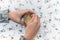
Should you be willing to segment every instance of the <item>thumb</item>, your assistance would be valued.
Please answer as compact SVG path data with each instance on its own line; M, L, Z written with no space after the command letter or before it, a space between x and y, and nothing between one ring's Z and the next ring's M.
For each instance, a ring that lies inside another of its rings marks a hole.
M25 24L21 19L19 23L19 24L24 25L25 25Z

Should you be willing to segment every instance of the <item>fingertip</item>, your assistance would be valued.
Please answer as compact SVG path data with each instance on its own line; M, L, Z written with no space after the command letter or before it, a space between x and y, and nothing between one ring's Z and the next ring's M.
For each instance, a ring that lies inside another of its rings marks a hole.
M30 21L31 23L33 21L35 17L33 13Z
M34 14L31 15L33 19L34 15Z

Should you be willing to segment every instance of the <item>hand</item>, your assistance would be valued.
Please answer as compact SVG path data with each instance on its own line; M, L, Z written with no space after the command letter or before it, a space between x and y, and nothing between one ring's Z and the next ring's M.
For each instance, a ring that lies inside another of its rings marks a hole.
M31 13L31 14L35 13L30 10L26 9L21 9L23 10L18 10L14 12L10 12L9 14L9 18L15 22L19 23L20 24L24 24L23 20L22 22L21 20L21 18L24 14Z
M24 35L24 37L28 40L32 40L36 34L40 27L40 19L37 15L33 14L32 17L32 18L27 24L26 31Z

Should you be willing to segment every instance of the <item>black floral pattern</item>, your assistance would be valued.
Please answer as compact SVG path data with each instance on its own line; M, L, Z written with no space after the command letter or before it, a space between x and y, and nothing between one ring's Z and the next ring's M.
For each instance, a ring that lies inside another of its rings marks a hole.
M40 29L34 39L35 40L60 40L60 0L0 0L0 10L7 9L9 9L10 13L11 11L15 11L21 9L30 9L34 11L38 16L40 16L41 25L40 23L41 26ZM19 40L21 35L24 35L25 29L25 27L20 25L16 23L11 20L9 20L9 23L0 23L0 40Z

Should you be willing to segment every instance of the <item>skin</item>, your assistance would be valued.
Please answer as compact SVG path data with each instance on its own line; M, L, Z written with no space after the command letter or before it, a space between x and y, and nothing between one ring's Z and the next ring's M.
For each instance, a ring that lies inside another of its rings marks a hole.
M25 22L21 21L21 17L28 12L32 13L31 17L32 15L32 17L30 21L28 22L27 23L26 27L26 31L24 35L24 37L28 40L33 40L34 37L37 33L40 27L40 18L35 14L33 14L35 13L30 10L24 9L21 10L19 10L12 12L9 13L9 18L15 22L19 23L20 24L24 25L24 23Z
M40 27L40 19L37 15L33 14L32 17L32 18L27 24L25 35L24 35L27 39L28 40L32 40L36 34Z
M15 22L20 23L18 24L24 25L24 23L25 22L21 21L21 17L25 14L29 13L28 12L32 14L35 13L30 10L26 9L21 9L23 10L17 10L13 12L9 12L9 14L8 14L10 19L14 21Z

